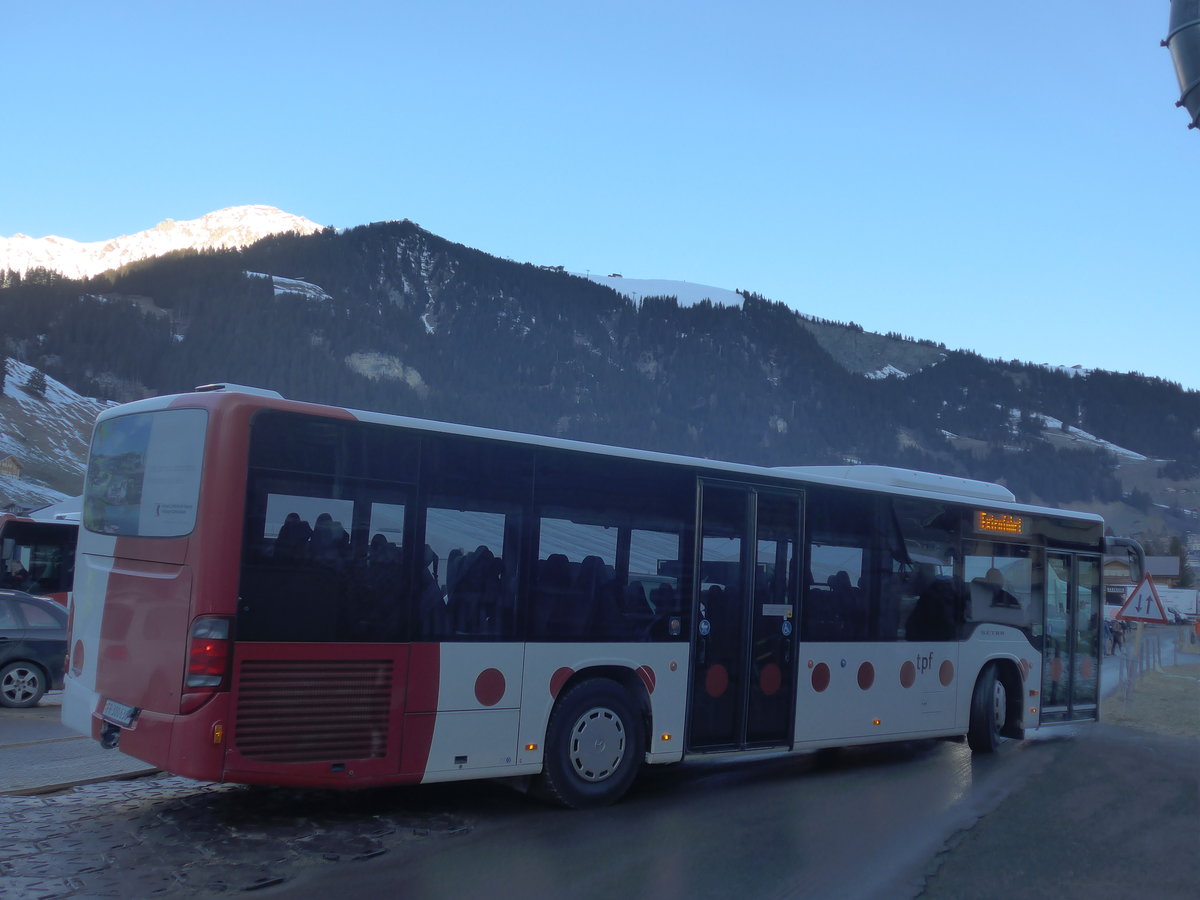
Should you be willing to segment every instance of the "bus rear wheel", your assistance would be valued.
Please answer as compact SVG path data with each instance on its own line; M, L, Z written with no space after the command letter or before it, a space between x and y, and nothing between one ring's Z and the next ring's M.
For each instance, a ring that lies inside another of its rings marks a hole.
M625 794L638 772L644 747L641 719L627 691L607 678L582 681L568 689L555 706L548 724L544 767L538 786L541 796L570 808L586 808L611 804Z
M989 663L981 673L976 683L972 698L968 737L968 743L973 752L992 753L998 748L1002 740L1002 732L1007 725L1008 705L1007 691L994 663Z

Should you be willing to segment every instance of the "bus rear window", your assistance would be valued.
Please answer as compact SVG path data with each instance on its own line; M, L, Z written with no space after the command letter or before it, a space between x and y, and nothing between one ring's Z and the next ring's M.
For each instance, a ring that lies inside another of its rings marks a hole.
M195 524L207 414L203 409L177 409L127 415L99 422L94 433L84 494L83 523L89 531L114 535L148 537L176 537L190 534Z

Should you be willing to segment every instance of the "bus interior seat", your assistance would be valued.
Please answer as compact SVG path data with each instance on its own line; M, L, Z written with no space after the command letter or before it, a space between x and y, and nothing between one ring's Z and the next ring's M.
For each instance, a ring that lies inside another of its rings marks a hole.
M954 585L944 578L938 578L924 586L919 595L915 606L906 621L905 630L906 641L944 641L953 640L956 632L953 614L950 604L953 599Z

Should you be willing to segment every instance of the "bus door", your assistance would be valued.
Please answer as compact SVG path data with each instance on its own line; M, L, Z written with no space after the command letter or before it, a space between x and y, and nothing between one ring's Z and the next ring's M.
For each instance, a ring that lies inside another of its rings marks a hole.
M801 494L722 484L702 483L700 545L695 579L694 652L688 746L694 750L790 745L794 704L794 667L796 639L796 577L800 530Z
M1042 719L1044 723L1097 718L1101 654L1101 619L1102 615L1101 560L1099 556L1052 551L1046 554L1046 591L1042 689Z

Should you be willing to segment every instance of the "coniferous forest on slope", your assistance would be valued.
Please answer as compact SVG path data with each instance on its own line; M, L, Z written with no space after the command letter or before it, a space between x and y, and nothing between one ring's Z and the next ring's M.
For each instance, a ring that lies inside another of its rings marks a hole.
M1060 504L1120 501L1115 456L1095 447L1069 447L1055 440L1046 416L1162 462L1159 476L1178 479L1200 476L1200 394L1158 379L1099 371L1082 378L1031 364L999 361L921 343L930 362L906 378L871 379L848 368L826 326L820 341L813 322L780 303L746 293L741 307L681 306L672 298L644 298L638 304L600 285L556 270L508 261L444 240L405 220L306 236L274 236L244 250L177 253L78 282L44 271L0 273L0 350L40 369L85 395L123 401L221 380L272 388L292 398L583 440L766 465L885 464L1005 482L1021 500ZM317 284L327 297L277 292L270 279L246 273L273 275ZM914 341L870 336L900 354ZM857 325L835 329L854 339Z

